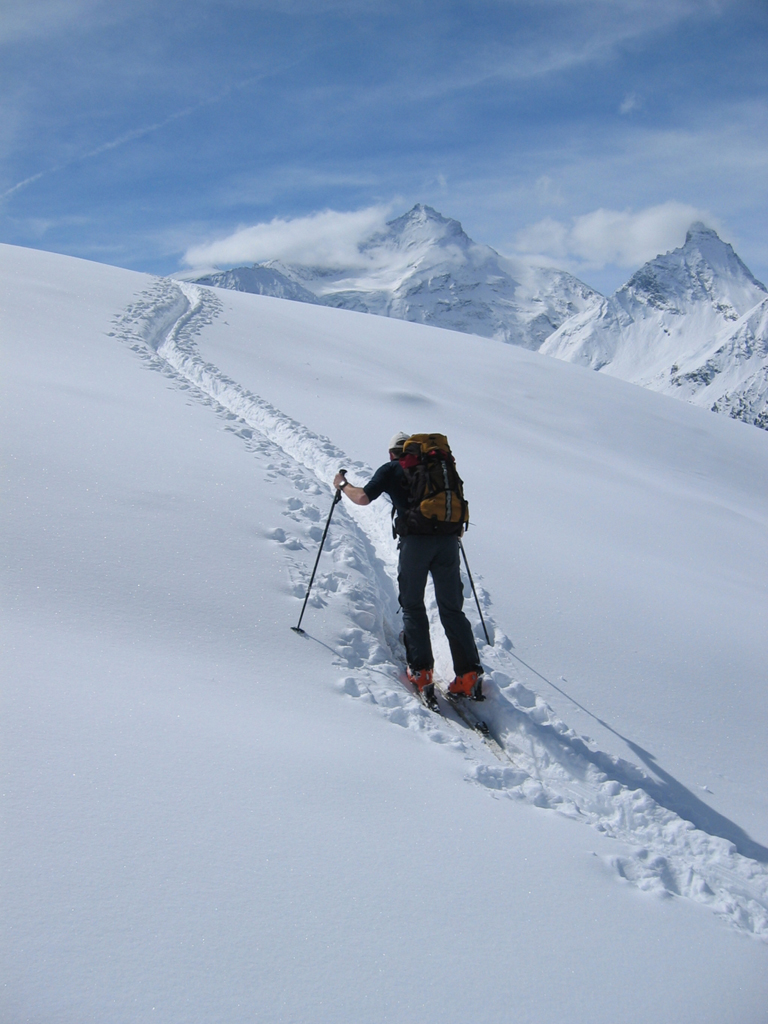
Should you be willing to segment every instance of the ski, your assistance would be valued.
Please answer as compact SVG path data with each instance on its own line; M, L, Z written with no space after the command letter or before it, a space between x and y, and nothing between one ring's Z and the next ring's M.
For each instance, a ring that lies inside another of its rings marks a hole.
M467 728L478 733L489 748L499 760L511 760L509 753L493 734L488 724L479 713L475 706L479 702L468 698L458 697L450 694L436 682L435 690L456 713L463 722Z
M437 689L436 687L431 700L422 690L412 684L413 691L424 707L433 712L439 715L442 715L442 711L436 697Z
M484 735L489 734L489 729L486 723L478 717L472 715L463 705L467 702L467 698L458 698L448 692L443 686L436 682L434 684L434 695L431 702L426 694L411 682L411 680L407 680L410 689L425 708L445 718L444 711L437 699L439 695L447 706L454 710L467 727Z
M469 698L458 697L451 694L440 685L435 684L435 691L440 694L449 707L453 709L469 728L480 733L485 736L489 734L489 728L486 722L481 718L468 706L470 702Z
M439 681L434 682L434 690L435 698L433 702L429 701L423 692L413 685L411 681L407 680L408 686L423 706L428 710L441 717L446 718L446 709L451 708L467 729L478 734L492 752L499 760L506 761L511 760L510 755L493 734L488 724L474 707L479 701L455 696L449 693ZM442 699L443 707L439 702L438 697Z

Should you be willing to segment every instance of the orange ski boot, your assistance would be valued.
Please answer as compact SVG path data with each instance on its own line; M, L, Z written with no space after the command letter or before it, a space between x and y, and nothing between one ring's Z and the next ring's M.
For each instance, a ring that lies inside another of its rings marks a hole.
M433 669L412 670L409 666L407 669L407 676L409 680L415 687L422 701L431 709L436 710L438 706L435 694L435 689L433 679Z
M485 699L482 693L482 671L473 670L456 677L452 683L448 686L448 694L452 697L459 697L472 699L476 701L481 701Z

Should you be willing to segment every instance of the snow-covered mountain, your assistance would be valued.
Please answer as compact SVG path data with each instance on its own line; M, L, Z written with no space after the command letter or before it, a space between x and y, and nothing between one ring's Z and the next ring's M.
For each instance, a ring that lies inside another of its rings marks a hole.
M732 248L702 223L693 224L683 246L646 263L618 292L565 322L541 347L541 353L555 356L764 427L768 427L768 289L754 277Z
M287 269L277 269L281 266L277 262L266 265L257 265L208 274L193 278L198 284L257 294L313 303L317 303L317 296L288 274Z
M195 277L196 283L295 299L433 325L538 349L547 337L569 317L592 308L602 296L567 272L503 257L490 247L470 240L458 221L447 218L428 206L418 204L406 214L388 223L385 231L373 235L360 246L360 263L353 267L325 268L273 262Z
M383 315L498 339L577 363L763 427L768 427L768 292L718 234L701 223L693 224L682 247L650 261L608 299L566 272L507 258L468 237L459 223L420 203L360 246L361 265L334 269L272 262L198 276L197 283Z

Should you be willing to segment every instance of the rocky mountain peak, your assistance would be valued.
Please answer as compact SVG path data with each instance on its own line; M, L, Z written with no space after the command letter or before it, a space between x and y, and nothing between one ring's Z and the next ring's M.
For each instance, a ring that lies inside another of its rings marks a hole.
M387 238L401 245L408 245L429 243L436 244L457 244L463 248L473 244L464 231L459 221L445 217L428 205L418 203L407 213L387 223Z
M690 226L684 245L646 263L610 298L582 317L573 317L549 337L540 350L546 354L584 365L768 429L768 290L754 276L729 245L701 221Z
M701 239L716 240L722 244L722 242L714 229L707 227L702 221L695 221L689 228L686 234L685 245L691 244L697 244Z
M688 313L692 304L706 302L732 319L741 315L767 294L765 286L755 278L730 245L722 240L716 232L701 222L695 222L689 228L684 245L650 261L640 268L616 294L616 298L625 309L637 304L682 313Z
M690 265L706 263L717 275L729 278L733 283L764 293L768 292L764 284L758 281L736 253L731 245L723 241L714 229L708 227L701 222L695 222L688 230L685 243L678 251Z

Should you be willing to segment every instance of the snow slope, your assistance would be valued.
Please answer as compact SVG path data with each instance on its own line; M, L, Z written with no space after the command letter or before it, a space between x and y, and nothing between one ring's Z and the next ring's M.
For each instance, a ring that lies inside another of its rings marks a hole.
M2 267L5 605L4 787L6 919L4 1011L8 1020L240 1020L659 1021L763 1021L768 997L764 938L768 932L768 809L765 778L766 450L764 433L523 350L417 325L233 292L224 294L61 257L3 246ZM465 541L496 646L481 650L488 674L485 711L503 750L495 752L459 723L427 714L402 685L392 545L383 503L336 511L302 640L291 633L330 501L329 476L342 462L362 481L394 429L430 427L446 427L467 485L475 524ZM407 382L397 370L408 352L421 355Z
M538 349L546 338L570 316L592 308L601 296L569 273L500 256L493 248L471 241L458 221L446 218L430 207L419 203L408 213L388 223L385 231L374 235L360 246L360 264L336 269L283 264L278 261L209 274L194 278L200 284L297 299L448 328Z
M722 242L714 231L697 222L691 228L682 247L650 261L610 298L565 322L541 347L542 353L571 361L763 427L768 427L768 292L740 260L730 245Z

